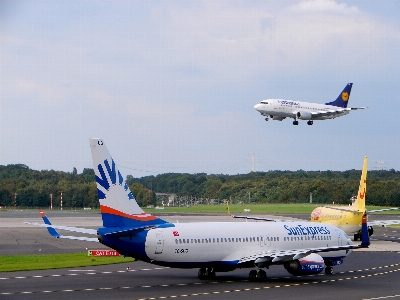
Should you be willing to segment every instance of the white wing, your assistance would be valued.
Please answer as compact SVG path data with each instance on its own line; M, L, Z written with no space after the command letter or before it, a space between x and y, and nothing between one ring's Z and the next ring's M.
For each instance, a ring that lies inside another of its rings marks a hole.
M379 226L386 227L388 225L393 225L400 224L400 220L380 220L376 221L368 221L367 225L370 226Z
M290 250L267 250L258 252L250 253L246 253L242 251L234 253L226 259L238 260L239 264L247 262L262 263L267 262L271 264L275 264L298 259L307 256L312 253L328 252L333 251L348 250L361 248L365 248L367 246L355 245L347 245L343 246L322 247L318 248L310 248Z

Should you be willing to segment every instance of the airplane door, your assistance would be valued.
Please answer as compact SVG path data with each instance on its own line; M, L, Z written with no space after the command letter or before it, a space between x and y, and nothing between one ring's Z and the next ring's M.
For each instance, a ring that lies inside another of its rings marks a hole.
M265 236L263 237L264 239L264 244L266 247L270 247L271 245L271 237L269 236Z
M339 230L335 231L337 232L338 244L338 246L341 246L342 244L342 236L340 231Z
M162 254L163 250L164 243L163 236L162 232L156 232L155 235L156 243L155 254Z

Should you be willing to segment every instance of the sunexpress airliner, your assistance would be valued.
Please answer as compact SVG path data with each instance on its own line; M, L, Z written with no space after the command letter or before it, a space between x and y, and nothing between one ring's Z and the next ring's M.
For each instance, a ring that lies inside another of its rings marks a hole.
M213 278L217 272L225 272L240 268L252 268L249 274L250 280L265 280L267 276L263 269L273 265L282 265L292 275L316 274L324 271L330 275L333 271L333 266L341 264L343 260L352 250L369 246L369 238L365 222L363 226L362 241L360 245L354 245L345 232L335 226L305 222L213 222L191 223L170 223L144 211L139 207L105 145L102 139L89 139L92 154L103 226L97 230L52 225L42 212L44 224L35 224L47 227L50 234L58 238L76 239L100 242L124 255L153 264L175 268L198 268L198 278L203 279ZM66 236L59 233L57 229L93 234L98 238Z
M264 116L267 122L269 119L274 120L281 121L287 118L294 118L293 125L298 125L298 120L307 120L307 125L313 125L313 120L323 120L335 118L349 114L351 110L364 109L367 107L353 108L349 108L347 107L352 87L352 83L348 83L341 93L339 95L336 100L323 104L281 99L269 99L263 100L258 104L253 107Z

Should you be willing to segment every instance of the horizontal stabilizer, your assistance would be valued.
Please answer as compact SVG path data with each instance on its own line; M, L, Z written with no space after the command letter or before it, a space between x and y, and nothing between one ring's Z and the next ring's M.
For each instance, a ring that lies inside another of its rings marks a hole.
M88 234L97 235L97 231L93 229L80 228L76 227L61 226L57 225L47 224L42 224L27 222L23 222L26 224L28 224L36 226L51 228L69 231L74 232L84 233Z
M386 211L395 210L399 210L400 208L396 207L397 208L390 208L375 210L368 210L368 213L373 213Z

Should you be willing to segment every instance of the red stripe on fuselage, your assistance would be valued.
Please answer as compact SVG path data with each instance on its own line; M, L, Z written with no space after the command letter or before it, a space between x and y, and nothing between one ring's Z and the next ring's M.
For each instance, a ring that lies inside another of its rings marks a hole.
M115 209L105 206L101 205L100 207L101 213L105 213L127 218L140 221L149 221L157 219L157 217L150 214L148 214L144 212L140 214L133 215L127 214Z

